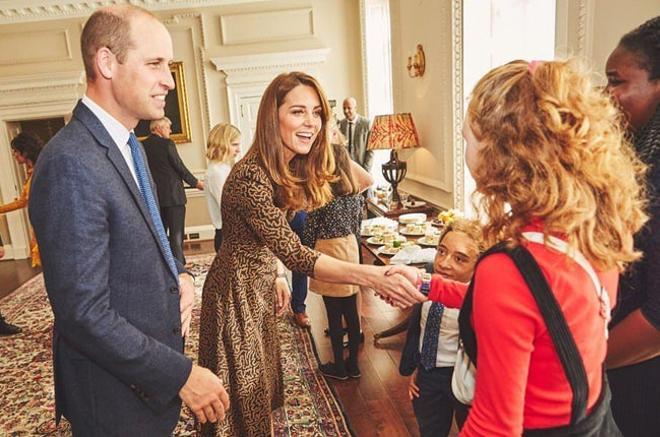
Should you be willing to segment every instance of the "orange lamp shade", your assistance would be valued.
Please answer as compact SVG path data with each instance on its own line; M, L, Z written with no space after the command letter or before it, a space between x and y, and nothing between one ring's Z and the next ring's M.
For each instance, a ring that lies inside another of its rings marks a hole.
M390 149L394 150L418 147L420 146L418 134L414 122L410 113L397 113L399 114L382 115L376 116L370 131L367 146L367 150L384 149Z

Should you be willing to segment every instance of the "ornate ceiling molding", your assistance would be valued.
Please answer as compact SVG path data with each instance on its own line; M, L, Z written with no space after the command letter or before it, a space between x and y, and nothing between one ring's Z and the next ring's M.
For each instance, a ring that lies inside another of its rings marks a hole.
M289 70L301 70L318 65L325 62L330 49L328 48L321 49L301 50L295 51L233 56L217 57L210 58L211 63L215 66L216 70L224 72L228 77L228 83L230 77L242 74L253 75L262 73L279 72Z
M17 120L33 118L37 116L46 116L67 114L74 105L76 100L85 92L85 75L83 71L66 72L31 75L16 77L8 77L0 79L0 120Z
M31 93L38 94L45 91L50 91L58 89L68 89L75 88L85 83L85 75L83 71L74 71L70 72L52 72L39 74L0 78L0 101L9 94L24 93Z
M84 17L88 16L95 10L101 7L119 4L132 4L153 11L220 6L255 2L264 0L0 0L0 24L19 23L38 21Z
M202 47L206 47L206 41L207 39L202 14L198 12L190 12L172 15L170 18L163 20L164 25L176 25L180 24L187 19L192 19L197 22L199 28L199 32L200 40L199 45Z

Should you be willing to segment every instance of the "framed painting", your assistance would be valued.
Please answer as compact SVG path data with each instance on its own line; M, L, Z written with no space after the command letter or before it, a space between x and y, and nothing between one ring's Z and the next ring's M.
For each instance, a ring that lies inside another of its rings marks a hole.
M172 124L172 132L170 138L177 144L191 142L189 113L188 112L183 62L171 62L170 69L175 85L175 89L169 91L166 97L165 116L171 120ZM135 129L136 136L141 140L147 137L150 133L149 126L150 120L141 120Z

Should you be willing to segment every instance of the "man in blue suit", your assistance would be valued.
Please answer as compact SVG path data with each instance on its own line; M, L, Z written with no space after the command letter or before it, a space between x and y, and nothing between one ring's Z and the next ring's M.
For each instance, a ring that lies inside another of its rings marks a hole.
M53 346L57 420L63 415L71 422L74 435L161 436L171 434L179 418L182 399L202 422L222 419L229 400L221 381L207 369L194 365L183 353L184 339L189 327L194 293L192 279L172 254L163 231L143 149L132 132L140 119L156 119L164 116L165 96L174 86L168 65L173 56L172 41L167 29L147 10L125 5L97 10L87 21L80 41L87 78L87 93L74 109L72 119L45 147L33 176L29 213L41 250L46 287L55 318Z

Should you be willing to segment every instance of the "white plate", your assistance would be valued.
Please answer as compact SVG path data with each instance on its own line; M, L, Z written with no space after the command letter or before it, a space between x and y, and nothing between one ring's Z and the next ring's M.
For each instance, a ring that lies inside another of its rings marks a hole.
M426 232L425 230L416 232L407 232L404 227L400 232L400 234L407 236L415 236L420 237L418 236L423 236L427 233Z
M386 246L382 246L378 248L378 253L381 254L385 255L392 256L399 252L401 249L401 247L394 247Z
M402 235L407 235L410 237L420 237L424 235L426 235L426 229L420 229L416 231L409 231L404 227L398 232Z
M421 238L420 237L417 241L420 245L425 246L436 247L439 241L439 235L438 235L434 237L425 236Z
M383 245L384 243L382 237L383 236L372 236L365 241L369 244L376 245ZM402 236L403 235L398 235L395 239L395 240L403 242L407 240L406 237Z
M361 229L361 236L370 236L381 235L386 232L388 232L394 230L396 230L389 226L380 225L378 226L363 226Z
M409 214L404 214L400 216L399 217L399 223L404 224L420 224L425 222L427 218L426 214L422 213L411 213Z

